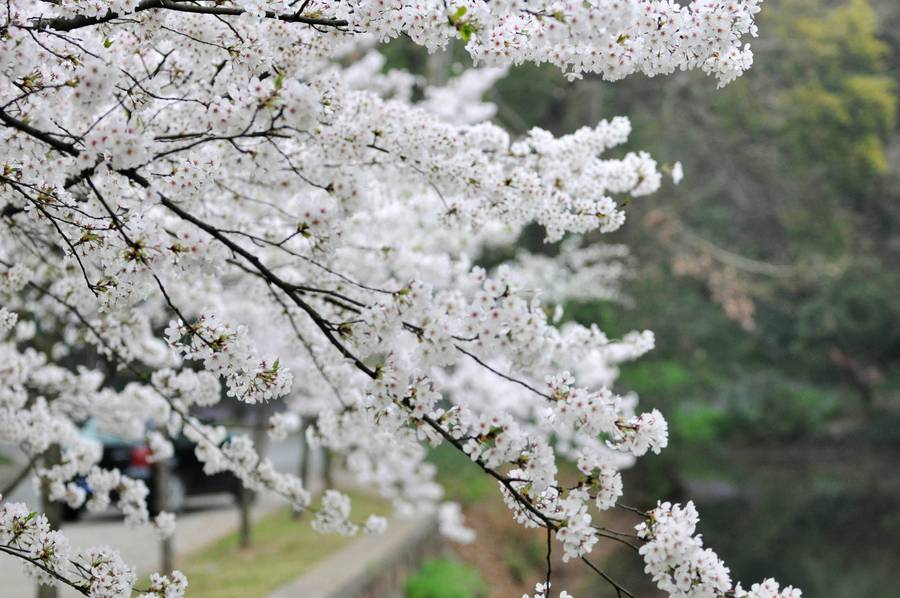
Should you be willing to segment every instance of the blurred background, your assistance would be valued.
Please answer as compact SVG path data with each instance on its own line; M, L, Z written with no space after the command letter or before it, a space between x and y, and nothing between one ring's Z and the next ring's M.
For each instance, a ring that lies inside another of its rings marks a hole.
M516 133L536 125L560 135L616 115L629 116L634 130L627 149L648 150L662 164L683 163L684 181L631 203L625 227L596 241L627 244L631 254L621 302L568 303L565 317L598 325L612 337L644 327L656 333L657 349L623 368L619 391L638 391L643 407L658 407L670 421L671 441L662 455L645 458L625 476L626 503L646 505L657 497L698 503L704 539L745 583L770 576L802 588L810 598L888 598L900 596L900 133L897 117L900 79L900 3L895 0L766 0L758 21L760 37L753 41L754 67L722 91L699 72L652 79L635 76L612 84L591 78L569 83L552 66L515 68L485 96L497 105L496 120ZM493 585L498 596L522 595L543 568L541 534L518 533L488 488L483 494L473 488L459 491L480 531L479 543L494 542L499 546L460 551ZM607 570L639 596L655 596L632 553L611 553ZM399 43L390 48L392 62L434 77L436 60ZM616 594L575 567L563 587L579 597ZM537 229L520 241L536 252L553 252Z
M900 598L900 130L897 115L900 92L900 2L896 0L766 0L760 18L754 68L721 91L702 73L682 73L652 80L636 76L611 84L592 77L569 83L553 66L514 68L484 96L497 107L494 119L515 134L535 125L561 135L617 115L629 116L634 130L626 150L648 150L667 170L680 160L686 178L628 206L628 223L619 231L588 242L626 244L628 272L614 301L568 302L564 317L597 324L612 338L637 328L655 331L657 349L623 368L617 391L637 391L645 408L659 408L670 421L670 447L659 456L648 456L625 474L626 502L646 509L657 499L697 502L704 539L746 584L770 576L802 588L809 598ZM126 558L148 571L174 557L191 581L190 597L262 596L348 546L346 540L319 537L275 500L230 490L213 498L192 488L193 473L179 470L163 486L183 512L175 548L124 530L115 516L87 516L65 526L75 542L123 545ZM439 450L433 455L450 498L460 501L479 538L474 545L429 550L436 556L397 572L389 590L370 590L369 595L415 598L519 597L544 575L544 535L515 525L491 481L454 452ZM419 75L423 83L442 84L468 63L461 47L433 56L400 39L385 47L386 69L404 69ZM340 467L325 454L308 456L300 434L273 444L270 454L280 468L301 473L314 488L340 483ZM594 560L637 596L657 596L634 553L601 542ZM554 582L580 598L616 594L578 563L554 563ZM239 412L209 416L265 440L265 414L245 407ZM33 584L0 561L0 597L32 596ZM535 254L560 251L535 227L518 241ZM385 501L352 492L357 512L390 512ZM121 448L126 467L141 468L142 446ZM0 480L7 486L19 468L0 452ZM25 483L10 497L36 503L38 491ZM635 521L613 514L608 527L625 529ZM107 438L105 445L113 455L118 441Z

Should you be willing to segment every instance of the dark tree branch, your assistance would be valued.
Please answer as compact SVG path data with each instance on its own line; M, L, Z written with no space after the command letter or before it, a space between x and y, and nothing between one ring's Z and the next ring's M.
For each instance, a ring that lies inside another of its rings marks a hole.
M545 597L550 598L551 574L552 574L551 559L552 544L551 539L551 534L552 530L548 526L546 537L546 574Z
M135 9L134 13L157 9L199 14L205 14L223 16L238 16L244 14L245 10L235 7L195 5L185 3L181 0L142 0ZM34 30L40 30L49 29L66 32L108 22L126 16L113 12L109 12L104 15L93 17L82 16L41 19L35 19ZM264 17L291 23L299 23L318 26L341 28L349 25L347 20L305 16L300 12L292 14L280 14L267 10Z
M581 557L581 560L590 568L614 588L616 592L617 598L622 598L622 596L627 596L630 598L635 598L635 596L610 577L610 576L600 569L585 557Z
M69 586L80 593L86 596L90 596L90 592L82 585L80 585L73 581L68 579L52 569L43 564L40 560L33 558L22 552L12 547L5 545L0 545L0 552L2 552L26 561L41 569L59 581Z
M77 156L79 152L73 145L60 141L49 134L33 127L22 121L11 116L4 111L0 110L0 120L8 126L21 131L45 143L60 152L73 156Z

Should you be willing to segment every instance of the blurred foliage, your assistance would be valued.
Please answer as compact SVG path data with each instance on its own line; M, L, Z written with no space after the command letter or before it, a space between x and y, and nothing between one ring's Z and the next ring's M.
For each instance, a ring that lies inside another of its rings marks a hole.
M545 565L546 553L546 546L533 535L530 540L508 546L504 554L504 564L516 581L526 585L532 578L535 571L539 571Z
M617 115L628 115L634 128L629 143L609 155L648 149L665 169L677 160L684 164L685 178L677 188L667 181L657 194L630 202L626 226L612 235L589 235L588 242L624 243L632 249L638 269L623 287L630 300L622 304L573 302L564 306L567 319L597 324L613 339L635 328L655 331L657 349L622 369L619 389L639 392L643 407L659 407L669 420L672 443L660 456L648 456L625 475L629 503L695 498L703 515L700 531L732 567L734 577L748 582L770 576L804 587L804 595L855 598L896 596L900 587L897 446L900 441L900 77L900 3L896 0L766 0L761 9L753 69L721 91L701 73L680 73L663 78L630 77L612 84L590 77L570 83L551 65L523 65L498 82L487 98L498 106L496 121L520 135L535 125L561 135ZM451 498L473 505L494 489L464 459L434 455ZM655 595L630 553L615 554L606 569L639 596ZM390 62L425 75L436 71L428 56L403 41L392 44ZM727 311L715 282L736 281L728 290L751 302L751 319L742 322ZM519 241L531 251L556 251L532 228ZM506 558L508 568L525 570L531 560L525 549ZM610 589L599 581L594 594L606 595ZM466 59L454 48L450 62Z
M444 558L426 561L418 572L407 579L405 587L406 598L488 598L488 587L478 571L472 567L455 560Z
M784 120L776 120L764 114L756 114L754 118L763 121L775 120L772 133L781 136L787 150L800 166L823 169L839 189L848 193L864 190L872 183L872 177L888 173L885 140L896 124L897 84L886 71L887 45L877 37L876 16L866 0L853 0L823 12L821 2L806 0L785 3L771 22L789 60L774 61L770 66L781 87L776 100L783 106Z
M768 0L762 9L754 69L721 91L697 72L650 80L633 78L610 85L592 78L569 85L549 66L517 69L497 85L498 119L513 129L528 121L561 134L619 113L630 116L634 129L628 148L649 149L664 165L680 159L687 174L679 188L667 185L656 195L631 203L626 228L605 240L626 242L637 256L641 271L625 285L633 306L568 304L567 315L583 323L596 322L614 338L630 328L649 328L657 334L657 350L623 369L622 388L637 390L647 404L662 406L672 419L675 439L707 441L720 437L752 439L762 434L787 439L824 433L829 423L840 418L872 419L871 413L898 409L900 380L900 239L900 189L897 73L900 68L900 5L890 0ZM743 327L726 317L710 280L723 273L736 279L753 306L752 322ZM707 268L709 277L678 273L675 258ZM683 236L669 235L652 215L663 213Z
M446 445L442 445L430 451L429 462L437 466L437 479L445 488L447 500L460 502L466 505L473 504L490 496L496 492L496 481L484 475L483 471L466 456L455 449Z
M897 117L900 73L900 4L894 0L767 0L759 19L760 38L754 41L755 65L749 72L722 90L701 73L681 73L664 78L631 77L611 85L593 77L570 83L550 65L522 65L498 82L487 98L498 106L496 120L515 133L539 126L560 135L622 113L632 119L633 133L625 149L648 149L665 168L679 159L687 176L678 188L667 182L659 193L630 203L626 227L612 235L588 237L594 242L623 242L631 247L640 270L624 286L631 300L627 305L587 303L565 305L567 317L586 323L596 322L613 338L635 328L654 330L658 349L635 363L623 365L622 388L637 390L645 404L659 407L672 417L675 439L707 441L720 437L751 439L765 433L782 439L827 433L834 419L855 420L858 427L888 411L900 410L900 254L900 130ZM430 56L407 41L399 40L387 46L388 68L404 67L438 84L467 63L465 53L453 46L447 55ZM541 231L532 227L520 240L530 251L556 251L555 245L543 245ZM750 307L743 321L722 307L729 301Z

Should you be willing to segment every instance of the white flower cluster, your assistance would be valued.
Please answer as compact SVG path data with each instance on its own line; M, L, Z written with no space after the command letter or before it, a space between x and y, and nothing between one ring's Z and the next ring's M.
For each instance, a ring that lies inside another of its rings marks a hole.
M152 140L143 136L140 130L135 123L129 123L123 115L106 121L90 133L86 139L85 149L79 158L83 163L92 164L104 157L109 158L112 168L131 168L144 164L149 158L151 154Z
M571 492L564 498L556 500L557 510L558 515L564 522L563 526L556 532L557 539L562 543L564 551L563 556L564 562L588 554L599 539L593 526L593 519L588 510L588 492L580 489Z
M322 503L313 520L312 525L314 529L320 533L327 534L334 533L347 536L355 535L358 531L358 527L350 521L351 501L347 495L335 490L327 490L322 499Z
M60 531L52 531L45 516L28 510L23 503L3 503L0 507L0 545L16 551L32 562L25 565L27 572L32 575L42 584L50 584L55 582L51 572L69 567L70 547L67 539Z
M11 312L4 307L0 307L0 335L4 335L14 328L18 319L18 314L15 312Z
M142 433L144 424L140 422L135 430L134 418L153 420L155 411L154 400L147 400L137 403L132 394L138 391L131 385L120 393L97 389L101 378L98 372L84 370L74 373L47 361L47 356L30 347L21 353L13 342L1 342L0 349L4 374L0 383L0 442L18 447L29 457L40 455L56 444L60 449L58 462L36 467L36 476L48 487L50 500L66 503L71 509L84 506L93 511L102 511L112 504L112 493L116 494L115 506L125 515L128 525L140 525L149 523L147 503L148 490L143 481L132 479L117 470L102 469L98 465L102 456L102 448L98 442L82 435L74 423L92 417L97 425L106 425L108 430L122 433L126 437ZM75 480L82 477L90 489L89 496L84 486ZM140 404L145 411L136 411L135 404Z
M246 329L241 326L233 328L216 320L214 316L201 316L195 324L171 321L165 332L167 342L187 358L202 361L207 370L223 377L228 388L228 396L250 404L282 397L290 391L293 378L289 370L282 367L277 358L270 365L264 360L260 360L255 350L246 342Z
M648 75L668 74L680 69L699 68L718 77L722 85L752 66L752 55L748 45L740 46L744 35L757 35L753 19L762 0L719 1L709 0L682 6L674 2L654 0L599 0L587 4L573 1L528 3L521 0L507 0L489 3L482 0L457 0L445 3L434 0L421 0L410 3L358 0L344 3L331 0L316 0L308 12L348 21L351 29L369 31L382 39L406 34L416 42L433 49L445 46L449 38L462 38L474 59L492 64L518 64L524 62L550 62L571 73L599 73L612 81L638 71ZM63 3L62 15L103 16L107 11L123 14L133 11L139 6L135 1ZM268 14L290 15L290 7L273 0L247 0L232 3L260 20Z
M160 538L166 538L170 537L174 534L176 527L176 522L175 515L172 513L164 511L160 511L154 518L154 524Z
M654 409L650 412L633 417L625 423L618 424L622 438L619 442L620 447L638 457L646 454L649 450L657 454L668 445L668 425L659 410Z
M150 451L149 462L164 462L171 458L174 454L174 445L163 434L156 430L149 431L146 437Z
M783 589L780 588L780 584L773 579L767 579L760 583L756 583L752 585L749 591L744 590L739 583L734 590L734 598L801 598L802 594L801 590L788 586Z
M309 506L311 499L310 494L299 477L278 471L268 458L261 459L249 437L245 436L237 436L229 439L227 430L221 426L212 426L201 422L195 417L185 416L182 430L186 438L195 444L195 454L203 466L204 473L208 475L229 471L239 478L245 487L258 491L265 489L272 491L286 499L296 511L302 511Z
M46 585L67 584L82 591L95 598L118 598L131 593L135 580L135 573L112 548L101 546L78 550L72 549L67 538L59 531L51 529L45 516L29 510L23 503L3 502L0 506L0 544L8 554L21 558L26 571L40 583ZM188 583L180 571L173 571L171 578L153 574L149 591L140 596L158 598L182 598Z
M487 120L495 109L480 96L512 64L549 61L570 74L599 73L612 80L638 71L653 76L696 67L726 82L748 68L758 0L697 0L686 6L661 0L527 1L312 0L300 7L269 0L161 4L122 0L75 0L52 4L12 0L0 6L0 146L4 147L0 185L0 402L0 439L36 457L58 444L63 459L39 472L55 500L105 509L115 492L129 521L147 521L146 486L97 466L99 448L81 439L75 422L91 420L104 430L148 443L152 461L172 456L171 438L188 437L207 474L231 471L247 488L274 490L299 511L310 508L311 496L299 478L276 470L247 437L197 420L193 410L230 400L252 403L285 400L269 421L271 438L286 438L309 416L308 440L342 455L355 480L392 500L399 512L437 511L442 533L460 542L474 540L458 505L445 503L427 447L447 443L499 480L501 493L517 522L554 529L567 560L588 554L601 539L594 513L614 507L623 491L621 469L668 444L667 425L659 411L639 412L635 395L613 393L619 364L653 349L654 336L646 330L610 340L598 327L560 321L559 306L572 298L618 298L618 283L627 270L627 253L620 247L591 245L579 234L612 232L624 223L626 202L658 190L662 174L651 155L619 150L630 134L630 122L619 116L559 137L535 128L518 140ZM658 583L695 595L724 587L711 556L693 535L695 518L679 507L660 508L646 526L643 552ZM424 81L408 73L385 71L375 41L404 34L433 51L458 37L483 68L463 73L442 87L413 93ZM351 522L349 497L329 488L311 524L321 533L382 532L384 519ZM130 572L104 550L80 559L99 593L131 586ZM550 241L563 240L559 252L541 256L517 251L513 242L534 222ZM152 578L149 596L184 593L184 577ZM581 476L573 488L558 481L558 458L577 460ZM153 521L160 533L172 533L172 515L163 512ZM475 265L484 255L500 256L490 271ZM108 386L112 374L130 380L122 389ZM86 477L90 495L72 479ZM750 592L769 592L769 581Z
M192 406L207 407L214 405L221 400L221 390L218 379L213 373L205 371L196 371L187 369L176 372L169 369L163 369L155 371L151 379L153 386L161 390L176 404L179 409L186 410Z
M578 469L587 477L586 484L589 490L595 493L595 503L599 510L608 510L614 506L623 493L623 484L621 474L611 464L609 459L602 457L600 452L585 448L580 453L577 462Z
M550 584L543 582L535 584L535 591L533 595L523 594L522 598L548 598ZM561 591L558 598L575 598L574 596L566 591Z
M465 526L463 514L459 504L457 503L448 502L442 504L439 510L439 529L442 535L458 543L468 544L475 540L475 532L471 529Z
M388 523L386 518L374 515L369 515L365 523L364 532L369 535L380 535L384 533L387 528Z
M179 598L185 595L186 590L188 586L188 582L184 574L177 570L172 572L170 576L166 576L156 573L151 574L149 587L147 591L138 594L138 598Z
M390 20L383 12L364 12L372 21L362 23L381 35L395 35L398 30L406 30L418 41L434 46L443 42L422 25L430 20L447 20L468 43L467 47L476 59L499 64L548 61L574 73L597 72L610 79L618 79L639 70L649 75L669 73L679 68L701 67L726 82L750 66L753 57L748 48L739 46L742 34L756 34L751 18L758 9L758 1L723 3L715 2L693 3L687 8L668 2L633 0L621 3L606 0L585 5L574 2L532 5L516 1L499 3L459 2L447 4L418 2Z
M114 598L131 592L135 579L135 572L121 558L116 551L107 546L89 548L75 558L75 562L79 564L79 569L84 569L83 575L86 581L85 586L90 596Z
M645 571L650 575L660 588L674 598L700 598L721 596L730 591L732 586L729 570L712 550L703 546L700 536L694 534L700 517L691 501L683 506L662 501L649 515L649 520L636 526L638 536L647 541L639 550L646 564Z
M11 267L0 270L0 292L13 293L19 291L31 281L33 274L27 265L23 264L16 264Z
M300 426L300 417L295 412L286 411L278 413L272 415L269 420L269 425L268 432L270 437L274 440L283 440L287 438L289 434L293 433L299 430Z
M518 288L539 289L543 300L562 309L561 304L567 301L586 301L597 300L618 301L623 298L621 288L622 280L629 275L628 259L629 253L626 246L597 243L584 246L577 237L572 236L563 240L557 255L551 257L540 253L522 252L517 258L516 263L510 266L510 278ZM564 315L560 311L554 322Z

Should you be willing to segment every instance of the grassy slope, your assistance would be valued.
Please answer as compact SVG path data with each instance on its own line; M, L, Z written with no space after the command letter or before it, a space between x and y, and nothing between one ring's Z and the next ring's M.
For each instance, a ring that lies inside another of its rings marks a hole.
M244 551L239 546L239 537L237 533L230 534L201 551L189 556L179 567L189 579L188 595L192 598L240 598L262 596L289 581L310 568L317 562L352 541L352 538L318 534L311 529L309 515L297 520L291 518L290 509L286 508L257 522L253 529L253 547ZM362 520L370 513L385 515L391 511L385 502L369 496L352 494L354 520Z

